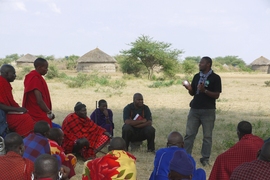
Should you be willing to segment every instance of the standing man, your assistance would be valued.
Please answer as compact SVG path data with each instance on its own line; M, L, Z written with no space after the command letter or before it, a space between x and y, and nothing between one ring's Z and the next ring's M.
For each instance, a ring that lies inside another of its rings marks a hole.
M52 110L52 108L49 90L46 82L42 76L46 75L48 70L48 61L42 58L37 58L34 62L34 64L35 70L33 70L28 74L25 76L24 85L24 89L23 104L22 102L23 107L24 107L28 109L29 113L36 122L40 121L41 120L45 120L52 128L52 121L55 117L51 110Z
M123 112L123 116L124 124L122 128L122 138L125 140L127 149L128 151L129 143L132 142L136 142L140 141L147 140L148 153L149 152L154 152L155 150L155 146L154 142L155 136L155 130L153 126L152 125L152 119L151 112L148 106L143 103L143 97L140 93L136 93L133 97L133 103L128 104L124 109Z
M95 109L90 116L90 119L94 121L96 124L105 129L109 133L113 136L114 123L113 122L113 113L110 108L109 110L108 107L107 102L103 99L101 99L98 103L98 108Z
M212 64L212 59L209 57L204 57L200 60L199 67L200 72L194 76L191 84L185 81L183 84L193 98L190 104L190 109L186 126L186 135L184 139L185 148L190 155L192 152L193 144L199 128L202 124L203 132L203 142L201 152L202 158L200 158L200 162L204 165L202 166L209 165L209 158L211 153L212 143L212 133L216 116L215 110L216 108L216 99L218 99L222 89L221 84L221 79L219 75L215 74L211 68Z
M12 131L16 132L21 136L25 137L34 130L34 122L32 118L27 111L27 109L23 107L20 107L19 105L14 99L12 92L12 87L10 83L14 81L16 77L16 72L13 66L12 66L8 64L3 64L0 70L1 73L0 78L0 110L4 111L0 114L4 117L1 117L7 120L8 128ZM2 127L6 126L5 121L4 119L0 127Z

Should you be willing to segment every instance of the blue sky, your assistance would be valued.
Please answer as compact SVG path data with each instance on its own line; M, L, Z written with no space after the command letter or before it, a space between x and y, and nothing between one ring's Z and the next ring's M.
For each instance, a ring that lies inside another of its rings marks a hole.
M138 36L147 35L151 37L155 40L171 43L173 48L183 50L184 54L180 57L183 59L187 56L208 56L213 57L231 55L237 56L241 58L248 64L262 55L270 60L270 0L228 0L224 1L216 0L172 0L168 1L158 0L129 0L101 0L97 1L87 0L82 0L76 1L72 0L0 0L0 58L13 53L24 54L29 53L35 55L41 54L46 55L53 55L56 57L62 57L73 54L80 56L97 47L111 56L119 54L119 51L130 48L129 43L135 41Z

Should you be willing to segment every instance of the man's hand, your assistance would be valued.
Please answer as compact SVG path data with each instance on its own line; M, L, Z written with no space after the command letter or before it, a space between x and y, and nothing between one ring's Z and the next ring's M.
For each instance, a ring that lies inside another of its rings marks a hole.
M60 169L60 173L62 173L62 177L61 178L59 177L61 180L69 180L68 175L69 177L70 172L70 168L66 167L67 166L62 165Z
M112 138L112 135L108 132L107 131L102 134L109 136L107 137Z
M200 83L197 87L197 88L200 92L204 93L205 91L204 83Z
M103 112L105 116L105 117L109 117L108 112L108 110L106 109L104 109Z
M17 107L17 112L21 112L26 113L28 110L27 109L23 107L19 107L18 109Z

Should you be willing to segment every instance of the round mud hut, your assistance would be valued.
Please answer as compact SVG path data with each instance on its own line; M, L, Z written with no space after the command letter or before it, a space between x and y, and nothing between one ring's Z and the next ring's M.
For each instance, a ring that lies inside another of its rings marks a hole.
M270 60L269 60L266 58L262 56L256 59L250 64L252 69L253 70L268 73L266 74L270 74Z
M17 60L16 59L17 66L33 66L34 61L38 58L30 54L27 54L23 56Z
M80 57L77 61L77 71L80 72L91 72L95 71L108 73L115 72L116 72L116 61L114 58L102 51L98 48L97 48L93 50L92 50Z

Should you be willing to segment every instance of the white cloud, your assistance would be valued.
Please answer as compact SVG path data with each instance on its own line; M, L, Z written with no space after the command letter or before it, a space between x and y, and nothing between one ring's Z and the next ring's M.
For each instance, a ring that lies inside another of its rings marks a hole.
M61 9L57 7L58 6L54 3L50 3L49 5L52 11L56 13L61 14Z
M266 14L269 15L270 15L270 8L267 8L266 10Z
M24 3L22 2L13 2L12 5L15 10L19 10L24 11L26 12L27 10Z

